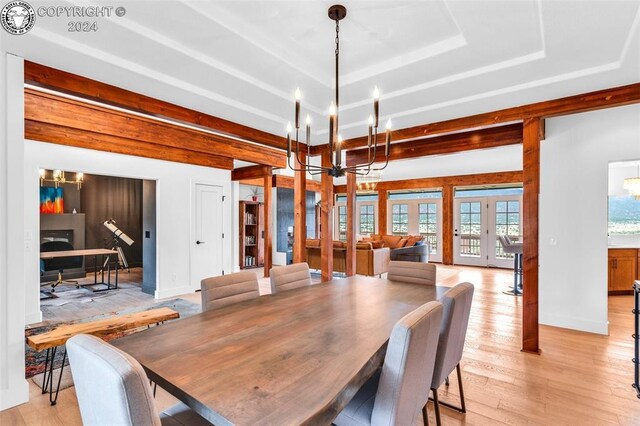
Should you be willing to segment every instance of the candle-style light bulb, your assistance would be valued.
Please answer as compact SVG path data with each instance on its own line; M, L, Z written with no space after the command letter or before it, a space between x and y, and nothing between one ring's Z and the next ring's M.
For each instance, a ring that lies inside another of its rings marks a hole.
M391 136L391 132L392 126L391 119L388 119L387 123L386 124L386 141L385 156L388 157L390 149Z
M341 165L342 149L342 141L343 141L342 137L339 133L337 136L337 141L335 157L335 163L336 167Z
M286 127L287 135L287 157L290 158L291 152L291 137L292 127L290 122L288 122Z
M372 142L372 129L374 121L372 115L369 115L368 120L368 146L370 149Z
M332 101L329 108L329 115L331 116L335 116L337 111L336 112L336 107L334 102Z
M295 100L295 125L296 129L300 129L299 128L300 105L301 93L298 87L296 90L294 94Z
M377 86L375 86L373 95L374 101L374 127L378 129L379 121L379 97L380 95L379 90Z
M309 115L307 113L305 121L306 125L306 144L309 145L310 141L310 129L311 119Z
M40 186L43 186L44 181L46 173L45 169L41 169L43 168L39 169L40 182Z

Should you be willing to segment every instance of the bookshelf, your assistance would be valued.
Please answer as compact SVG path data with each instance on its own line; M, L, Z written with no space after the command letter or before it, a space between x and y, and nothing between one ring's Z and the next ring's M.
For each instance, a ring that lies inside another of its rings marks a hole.
M239 225L240 269L246 269L264 267L264 234L263 230L264 214L264 206L262 203L250 201L241 201L239 208Z

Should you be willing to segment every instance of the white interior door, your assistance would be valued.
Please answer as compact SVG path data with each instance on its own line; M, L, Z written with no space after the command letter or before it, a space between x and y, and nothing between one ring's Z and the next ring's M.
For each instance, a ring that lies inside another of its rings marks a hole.
M222 187L218 186L202 184L195 184L193 241L191 243L191 287L199 288L201 279L209 277L223 275L223 232Z
M462 265L486 266L488 258L487 249L487 232L488 216L487 199L484 197L476 198L456 198L454 202L454 263Z
M514 240L520 240L522 233L522 196L500 196L500 197L489 197L489 210L488 214L489 218L488 241L488 265L506 268L513 268L513 254L508 254L504 252L497 236L505 235Z

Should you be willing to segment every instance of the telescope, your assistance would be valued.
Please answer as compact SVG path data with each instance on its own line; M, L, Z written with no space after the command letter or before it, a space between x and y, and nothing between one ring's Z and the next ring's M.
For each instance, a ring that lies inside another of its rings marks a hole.
M135 242L127 235L120 229L115 225L116 223L114 219L110 219L104 222L104 226L108 229L114 234L114 238L117 238L121 240L129 246L130 246Z
M116 226L116 222L112 218L106 221L102 224L113 234L113 240L111 245L111 249L118 251L118 260L124 270L126 268L130 273L128 262L120 245L120 241L122 241L129 246L133 245L134 240L132 239L120 229ZM103 270L107 265L108 257L103 265Z

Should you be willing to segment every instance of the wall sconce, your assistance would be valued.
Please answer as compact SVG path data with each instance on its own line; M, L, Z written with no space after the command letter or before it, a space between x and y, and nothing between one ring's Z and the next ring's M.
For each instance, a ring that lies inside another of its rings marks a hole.
M53 170L51 179L47 178L47 172L44 168L39 170L40 182L40 186L43 186L45 182L52 182L57 189L60 184L69 183L76 183L78 190L80 190L84 181L84 174L80 172L75 172L75 180L71 181L66 180L65 172L57 169Z

